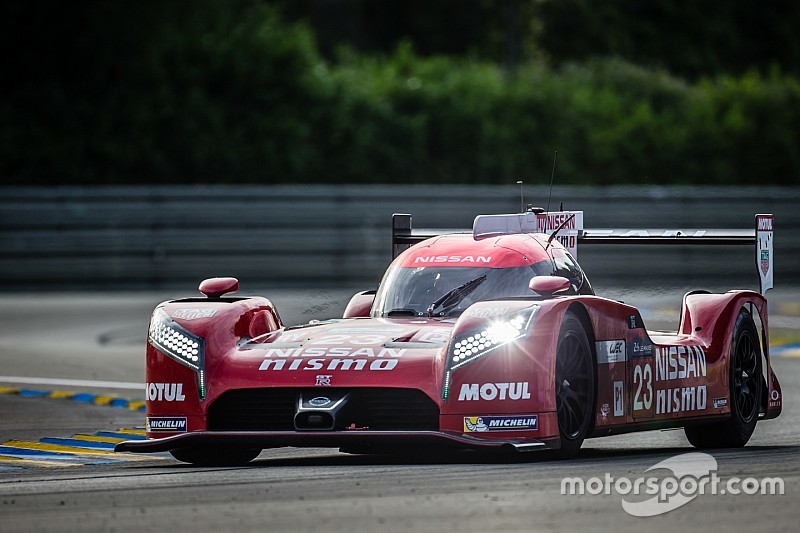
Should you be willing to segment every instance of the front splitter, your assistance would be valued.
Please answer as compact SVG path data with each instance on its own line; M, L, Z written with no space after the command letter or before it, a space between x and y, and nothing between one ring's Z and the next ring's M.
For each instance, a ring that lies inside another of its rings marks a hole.
M530 439L483 439L466 435L451 434L437 431L382 431L349 430L345 431L283 431L261 432L210 431L192 432L156 439L125 441L116 445L115 452L153 453L193 447L224 446L253 448L306 447L340 447L397 448L409 446L428 446L453 449L498 450L504 449L520 451L531 451L558 447L558 439L545 441Z

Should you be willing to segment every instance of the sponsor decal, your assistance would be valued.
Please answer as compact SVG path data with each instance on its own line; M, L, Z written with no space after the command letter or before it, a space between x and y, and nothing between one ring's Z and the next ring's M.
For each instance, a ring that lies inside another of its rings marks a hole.
M770 397L769 407L780 407L782 402L781 403L781 398L780 393L776 390L772 390Z
M380 345L393 336L401 336L402 328L391 331L395 335L388 336L385 334L376 334L373 329L373 333L343 334L339 333L333 334L325 334L313 340L310 344L319 345L353 345L357 346L374 345ZM320 349L307 349L312 351ZM350 350L356 350L352 346Z
M464 432L483 432L488 431L488 427L484 421L482 417L464 417Z
M608 403L603 403L600 410L600 413L603 418L607 418L611 411L610 407Z
M331 384L331 380L332 376L330 375L316 375L315 378L315 385L318 386L322 386L329 387L333 384Z
M394 369L398 363L398 359L406 353L406 349L381 348L369 347L334 347L328 348L316 347L298 348L271 348L267 349L259 370L288 371L387 371Z
M339 358L325 359L296 359L288 362L281 359L265 359L258 370L267 371L317 371L321 370L332 371L389 371L394 369L398 363L398 359L377 359L370 361L366 359L343 359Z
M640 357L649 357L653 355L654 346L648 339L640 338L634 338L630 344L630 354L631 358Z
M491 256L476 256L468 255L466 256L428 256L416 257L414 262L415 264L422 263L491 263Z
M498 400L525 400L531 398L528 382L517 382L515 383L496 383L474 384L462 384L459 394L458 401L472 401L483 400L487 401Z
M706 355L702 347L696 346L667 346L654 348L655 369L653 369L652 360L634 360L636 365L632 367L632 411L636 417L638 411L649 411L652 407L655 398L655 414L674 413L707 409L707 389L705 384L693 385L682 380L699 380L707 375ZM680 384L676 387L672 386L676 380Z
M187 432L187 417L146 417L146 432Z
M626 345L624 340L612 340L608 341L596 341L596 351L598 359L598 363L614 363L626 361Z
M330 398L322 396L318 396L311 399L307 402L312 406L317 407L322 407L326 406L332 402Z
M672 346L668 347L656 347L656 381L661 381L691 378L706 377L706 358L704 350L700 347L686 346Z
M296 358L339 357L353 358L358 357L381 358L401 358L405 353L406 349L380 348L369 346L360 347L340 346L328 348L320 347L267 348L264 357L269 358L287 359ZM325 344L321 339L314 344Z
M172 319L193 320L213 317L217 313L217 309L191 308L179 309L172 313Z
M614 416L624 416L624 390L622 381L614 381Z
M179 383L146 383L146 393L148 401L164 401L171 402L176 401L180 402L185 400L185 396L182 391L183 384Z
M558 212L541 213L536 215L536 231L540 233L551 233L563 224L565 224L556 238L568 251L573 257L577 258L577 239L579 230L583 230L583 211L562 211Z
M641 237L645 238L652 237L660 237L664 238L669 237L675 238L686 237L700 238L706 235L707 230L686 230L680 229L650 230L638 229L623 231L625 230L603 229L593 229L588 232L592 236L634 238Z
M756 238L757 242L756 259L759 270L760 292L764 295L767 290L773 288L773 271L771 263L774 258L773 253L773 215L756 215Z
M493 318L503 316L507 314L510 308L506 307L498 307L494 308L484 307L482 308L472 309L468 309L466 314L471 317L480 318Z
M644 326L641 317L638 315L630 315L628 318L628 325L629 329L640 329L644 328Z
M725 397L721 397L719 398L714 398L713 401L713 407L716 408L723 408L727 406L727 398Z
M655 382L699 378L706 378L706 356L704 351L701 347L683 346L673 346L669 347L656 347L656 358ZM656 414L701 410L705 410L707 403L707 392L706 385L699 385L695 386L663 388L657 388L656 395Z
M538 415L532 414L533 415L510 416L493 416L471 417L464 417L464 432L470 433L475 432L508 431L529 431L538 429Z
M566 223L562 229L578 229L578 223L580 220L577 215L571 218L573 212L551 212L549 213L545 213L537 214L537 231L541 233L551 232L566 222Z

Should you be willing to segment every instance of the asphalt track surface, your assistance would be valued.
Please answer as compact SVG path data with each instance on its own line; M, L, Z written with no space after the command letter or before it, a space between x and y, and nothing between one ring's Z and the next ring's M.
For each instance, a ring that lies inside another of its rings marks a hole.
M789 353L773 360L784 390L784 412L777 420L760 422L748 446L740 450L711 450L722 486L733 478L781 478L784 484L784 495L704 494L667 513L645 518L631 516L622 508L622 500L641 501L646 497L623 496L613 489L607 494L561 495L564 477L630 479L656 476L664 483L669 471L645 471L663 460L694 451L680 430L647 432L587 441L579 457L561 462L538 454L498 456L467 453L438 456L379 457L345 455L331 449L282 449L265 451L247 468L200 468L180 463L167 456L137 456L99 451L75 460L54 458L45 451L37 457L0 459L0 531L187 531L191 530L272 531L544 531L601 530L632 531L699 530L704 531L797 530L800 506L800 359ZM113 396L142 400L142 391L130 387L143 381L143 342L150 309L163 298L190 294L0 295L0 387L8 388L0 396L0 443L56 441L83 434L82 439L104 441L121 429L133 435L145 422L142 411L76 401L75 392L89 393L96 403ZM351 291L283 291L252 291L273 298L287 324L339 315ZM620 290L616 296L641 307L649 328L666 327L675 322L681 294L627 294ZM790 338L800 330L797 290L771 292L771 323ZM24 394L29 391L54 391L64 399Z

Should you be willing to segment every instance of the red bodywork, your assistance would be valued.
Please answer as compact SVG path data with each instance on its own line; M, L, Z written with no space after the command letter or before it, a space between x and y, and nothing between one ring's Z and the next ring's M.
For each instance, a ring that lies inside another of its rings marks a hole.
M679 330L674 333L648 332L636 307L589 294L476 302L457 318L399 317L388 318L369 316L375 293L358 293L347 307L345 318L285 328L271 303L263 298L210 297L166 302L157 308L153 321L159 316L205 343L201 359L187 364L151 339L146 354L148 441L126 443L117 449L146 452L209 444L246 445L263 448L282 446L367 446L418 442L468 447L558 448L559 440L554 388L555 356L560 326L567 310L580 317L589 338L596 367L593 436L680 426L700 421L722 420L730 416L729 363L734 324L740 309L747 308L760 324L765 382L760 418L774 418L781 412L781 389L770 365L766 299L754 291L732 291L724 294L688 293L683 300ZM517 234L478 240L469 235L445 235L424 241L399 256L392 265L407 267L424 265L508 268L553 259L566 252L557 241L547 244L547 234ZM531 318L526 334L463 366L451 369L455 340L515 313ZM339 394L367 407L347 413L344 426L325 428L323 402L335 403ZM297 426L303 405L307 416L322 414L322 426Z

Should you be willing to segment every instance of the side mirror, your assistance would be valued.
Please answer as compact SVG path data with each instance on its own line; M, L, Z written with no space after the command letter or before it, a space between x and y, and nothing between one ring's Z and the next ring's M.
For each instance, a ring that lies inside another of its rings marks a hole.
M376 291L372 290L373 291L365 291L357 293L351 298L343 314L343 318L351 318L368 317L376 295Z
M231 277L221 277L219 278L209 278L200 283L199 288L200 292L210 298L218 298L227 293L235 292L239 290L239 283L238 279Z
M566 278L559 276L534 276L529 283L529 289L533 292L545 297L551 297L570 288L570 281Z

